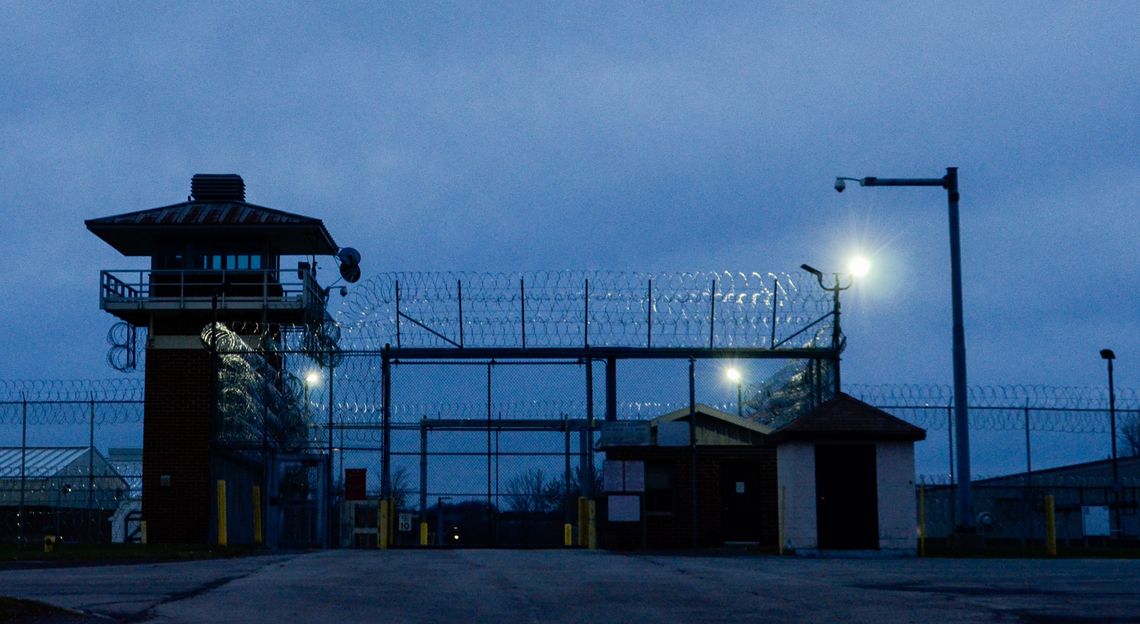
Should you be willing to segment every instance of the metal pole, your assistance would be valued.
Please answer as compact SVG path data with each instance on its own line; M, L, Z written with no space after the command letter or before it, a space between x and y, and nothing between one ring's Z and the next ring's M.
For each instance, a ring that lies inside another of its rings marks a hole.
M769 344L769 348L774 349L776 344L777 308L778 300L778 277L774 279L773 287L772 306L771 339Z
M975 528L972 510L971 477L969 442L968 395L963 307L959 221L959 199L957 167L948 167L944 182L948 197L948 206L952 285L953 334L953 367L955 422L958 441L957 449L958 469L958 497L959 523L963 532L973 532Z
M402 345L401 336L401 295L400 284L399 280L395 280L395 299L396 317L395 321L396 327L396 335L397 349Z
M526 349L526 311L525 288L524 280L520 277L520 296L521 318L521 344L522 348Z
M459 347L463 349L464 343L464 336L463 307L462 284L462 280L457 280L457 281L459 324Z
M589 280L585 279L584 296L584 347L589 348L589 319L590 321L589 309L590 293Z
M1115 400L1113 358L1107 359L1108 365L1109 393L1112 465L1113 484L1112 485L1114 501L1112 506L1114 525L1110 531L1117 540L1121 536L1120 507L1120 494L1121 486L1118 471L1117 436Z
M382 401L382 446L381 469L381 498L387 500L391 495L391 459L390 455L391 413L391 368L390 345L385 343L382 353L381 385Z
M709 345L710 349L714 347L715 325L715 316L716 308L715 304L716 300L716 278L712 282L710 300L710 322Z
M334 482L333 471L335 464L333 459L334 453L334 406L333 387L334 367L332 363L332 353L329 349L327 356L329 364L328 378L328 462L326 484L326 490L327 500L326 505L328 516L326 530L327 548L334 548L335 526L334 518L339 517L336 513L336 497L334 491Z
M946 411L948 423L948 450L949 468L950 484L952 495L956 497L956 488L954 452L955 445L954 444L953 409L952 404L948 404ZM952 503L950 506L950 516L951 526L956 526L956 505Z
M427 523L427 490L428 468L427 449L428 445L427 434L427 418L424 414L421 419L420 432L420 486L419 507L421 514L421 523Z
M958 522L956 532L972 533L976 530L972 511L971 478L969 444L968 394L965 341L963 314L959 216L959 196L957 167L947 167L945 176L941 178L907 179L894 179L867 177L858 180L861 186L936 186L947 190L951 269L951 285L953 328L953 338L952 342L955 428L957 436L958 482L957 498ZM836 190L843 190L843 181L851 178L837 178Z
M564 482L565 486L564 493L564 515L566 523L573 523L572 501L574 500L571 486L572 482L571 455L571 432L568 414L563 414L564 428ZM581 490L581 484L579 484L579 490Z
M692 546L696 548L699 544L698 513L699 509L698 503L697 470L697 438L695 399L695 358L689 358L689 422L690 444L691 474L690 486L691 504Z
M27 402L26 395L22 394L22 417L21 440L20 479L20 488L18 534L18 538L21 543L25 542L25 531L26 519L25 515L26 487L26 462L27 440L27 411L28 407Z
M89 436L88 469L87 506L87 530L89 542L94 542L95 538L93 518L93 512L94 476L93 472L94 466L94 455L95 451L94 442L95 412L95 404L93 395L89 395Z
M1112 466L1113 482L1114 486L1119 482L1118 467L1117 442L1117 436L1114 383L1114 374L1113 359L1108 359L1109 402L1110 412L1111 446Z
M495 360L489 360L487 367L487 409L486 413L487 425L487 546L493 545L493 522L492 499L492 378L492 368Z
M653 305L652 294L653 290L652 283L652 278L648 279L647 298L647 348L652 348L652 321Z
M832 290L833 296L833 308L834 318L832 338L832 349L834 353L834 394L837 395L841 392L840 379L840 345L841 333L840 320L841 316L840 299L840 290L839 273L834 274L835 280L835 286Z
M608 357L606 361L605 374L606 372L606 396L605 421L617 421L616 408L617 398L616 379L616 357Z
M1031 449L1030 422L1030 411L1029 400L1027 396L1025 404L1024 411L1025 444L1026 452L1026 460L1027 486L1031 484L1032 472Z
M738 394L737 407L738 405L738 417L743 419L742 404L742 381L738 380L737 384Z
M586 427L580 432L580 477L582 481L581 496L589 499L593 494L592 461L591 453L592 431L594 419L593 378L592 358L587 357L585 361L586 371Z

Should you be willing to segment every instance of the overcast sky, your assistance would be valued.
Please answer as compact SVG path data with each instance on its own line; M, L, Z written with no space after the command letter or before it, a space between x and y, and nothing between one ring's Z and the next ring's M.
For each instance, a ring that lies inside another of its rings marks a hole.
M87 232L83 220L183 201L194 172L239 173L251 202L323 219L338 243L360 249L366 275L384 271L560 269L794 271L804 261L830 271L859 249L874 261L874 274L845 296L845 381L856 383L950 383L950 280L945 193L938 189L832 189L834 176L940 177L948 166L960 166L965 322L971 384L1103 385L1101 347L1116 349L1118 385L1140 387L1140 317L1137 313L1140 168L1140 7L1134 2L838 3L393 3L3 3L0 7L0 238L6 258L0 277L0 314L5 324L0 379L114 377L105 361L105 332L115 319L98 309L98 269L142 267Z

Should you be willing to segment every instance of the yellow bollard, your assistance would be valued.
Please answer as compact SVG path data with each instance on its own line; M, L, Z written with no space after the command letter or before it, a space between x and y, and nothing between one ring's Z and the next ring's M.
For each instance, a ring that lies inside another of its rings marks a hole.
M425 521L420 522L420 546L427 546L429 542L429 524Z
M597 549L596 522L596 503L593 499L587 501L588 526L587 531L588 537L587 541L588 549L593 550Z
M227 546L228 541L227 528L226 495L226 482L223 480L217 480L217 540L219 546Z
M1045 513L1046 535L1046 547L1047 555L1052 556L1057 556L1057 551L1055 517L1055 501L1054 496L1050 494L1045 497Z
M390 512L389 507L389 501L386 499L380 499L379 506L378 522L379 524L378 547L383 550L388 549L389 541L389 535L390 521L389 516Z
M569 547L573 545L573 525L570 523L564 523L564 546Z
M143 519L140 523L140 544L147 544L147 522Z
M781 486L780 491L780 512L778 528L778 552L781 556L784 554L785 542L785 528L786 506L786 486Z
M263 540L262 513L261 508L261 491L260 486L252 486L253 530L253 540L256 545L263 545Z

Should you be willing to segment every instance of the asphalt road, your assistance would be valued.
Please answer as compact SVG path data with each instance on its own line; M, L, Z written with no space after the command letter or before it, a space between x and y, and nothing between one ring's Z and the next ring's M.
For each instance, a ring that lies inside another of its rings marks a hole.
M620 554L580 551L434 550L430 551L337 551L165 564L6 569L0 572L0 594L43 601L121 622L230 622L283 624L287 622L649 622L920 622L1140 622L1140 560L827 559L715 554L694 555Z

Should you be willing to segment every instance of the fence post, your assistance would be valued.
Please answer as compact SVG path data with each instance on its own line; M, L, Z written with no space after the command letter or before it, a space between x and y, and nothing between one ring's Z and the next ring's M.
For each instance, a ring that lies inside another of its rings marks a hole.
M1049 556L1057 556L1055 516L1055 500L1053 494L1048 494L1045 498L1046 547L1046 551Z
M261 505L261 487L256 485L252 487L253 532L254 545L262 545L264 541L263 536L262 516Z
M594 550L597 548L596 521L596 502L592 499L587 501L587 507L588 527L587 532L588 536L587 543L588 550Z
M89 394L89 432L88 465L87 510L87 530L89 542L96 542L95 538L98 531L98 525L94 521L93 513L94 503L93 499L94 491L94 457L95 451L94 442L95 420L95 403L93 394Z
M20 470L20 491L18 519L18 539L20 543L26 543L26 537L25 528L27 523L26 518L26 510L25 506L26 498L26 463L27 441L27 411L28 407L26 395L21 392L22 408L21 447Z

